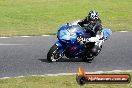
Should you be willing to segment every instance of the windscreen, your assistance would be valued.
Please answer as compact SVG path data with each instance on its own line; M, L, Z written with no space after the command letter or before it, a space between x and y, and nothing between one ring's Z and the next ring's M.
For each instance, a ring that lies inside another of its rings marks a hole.
M70 32L70 34L77 34L75 33L84 34L85 32L85 30L81 27L78 25L75 25L71 26L66 30Z

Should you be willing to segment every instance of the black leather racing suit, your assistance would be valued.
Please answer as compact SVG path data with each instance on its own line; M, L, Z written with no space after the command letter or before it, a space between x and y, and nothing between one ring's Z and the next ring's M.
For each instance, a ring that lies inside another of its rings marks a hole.
M77 23L79 24L79 25L85 29L86 29L86 32L91 34L91 37L95 37L97 33L101 31L102 30L102 26L101 21L102 20L98 19L95 21L86 20L88 19L86 17L85 19Z
M84 34L84 36L82 36L83 38L87 38L87 36L89 36L90 35L91 37L95 37L96 35L101 33L101 30L102 30L102 24L101 24L101 20L99 19L95 21L90 21L90 20L87 20L87 18L86 18L83 20L82 21L78 22L79 25L85 29L86 29L86 33ZM87 48L86 49L88 51L92 52L92 54L96 56L97 53L98 46L95 45L95 43L91 43L89 44L89 43L86 43L86 46ZM96 49L96 51L95 50ZM87 46L88 46L88 47Z

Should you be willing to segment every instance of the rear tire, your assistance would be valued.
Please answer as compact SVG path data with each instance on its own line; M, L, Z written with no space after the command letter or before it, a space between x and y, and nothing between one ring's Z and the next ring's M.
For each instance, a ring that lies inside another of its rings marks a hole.
M88 62L92 61L92 60L96 57L91 54L90 54L86 56L84 56L82 57L83 61Z
M95 56L96 56L101 52L102 46L98 47L99 46L94 46L94 47L91 51L94 57Z
M92 53L92 52L91 50L87 55L82 57L83 61L88 62L92 61L101 51L102 47L102 45L99 49L97 46L94 48L92 49L96 49L92 51L95 51L96 51L96 53Z
M50 49L47 55L47 61L50 62L55 62L62 58L62 55L58 53L58 50L59 48L55 43ZM60 57L60 55L61 55L61 56Z

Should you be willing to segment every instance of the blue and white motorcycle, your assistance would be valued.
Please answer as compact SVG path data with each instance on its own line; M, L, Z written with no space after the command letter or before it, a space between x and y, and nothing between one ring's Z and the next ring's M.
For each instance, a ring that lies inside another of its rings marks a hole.
M47 58L48 62L55 62L60 60L64 55L68 58L82 58L84 61L89 62L87 61L92 61L100 52L101 51L103 42L109 38L111 36L112 32L110 29L104 28L103 29L100 35L98 35L95 37L91 37L91 35L90 34L86 34L86 31L86 30L79 25L78 24L76 25L70 25L68 22L67 24L62 26L58 31L57 35L58 41L56 42L55 43L50 49L47 55ZM83 38L83 36L87 35L85 36L87 36L87 38ZM102 39L99 38L102 37Z

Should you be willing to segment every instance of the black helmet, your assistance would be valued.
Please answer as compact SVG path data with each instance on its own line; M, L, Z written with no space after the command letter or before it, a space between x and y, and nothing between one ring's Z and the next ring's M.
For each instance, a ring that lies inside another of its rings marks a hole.
M99 19L99 13L95 11L91 11L88 13L87 20L95 20Z

